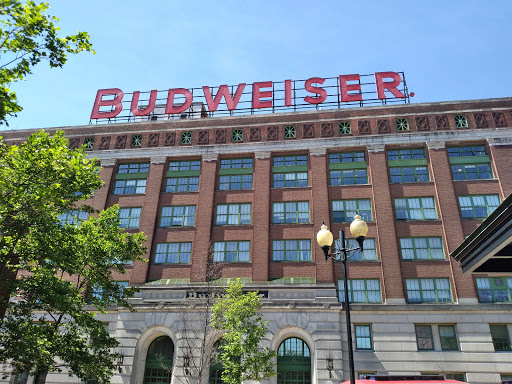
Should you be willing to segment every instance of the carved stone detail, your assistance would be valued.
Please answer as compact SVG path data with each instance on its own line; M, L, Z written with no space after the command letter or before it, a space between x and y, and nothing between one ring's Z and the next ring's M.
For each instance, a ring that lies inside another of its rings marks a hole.
M388 120L386 119L380 119L378 120L377 121L377 129L379 134L386 133L390 133L390 125Z
M362 120L358 121L358 128L359 134L371 134L370 125L370 121L368 120Z
M103 136L100 141L99 148L97 149L104 150L109 149L111 136Z
M199 130L198 140L198 144L208 144L209 142L209 131L207 130L201 130L200 132Z
M447 117L448 116L442 115L437 115L439 116L435 116L435 121L437 130L448 130L450 129L449 124Z
M493 115L493 119L495 126L495 127L499 128L500 127L506 127L507 124L503 112L493 112L492 115Z
M148 147L154 147L158 146L159 142L159 134L157 133L153 133L149 135L148 143Z
M225 143L226 141L226 130L216 130L215 133L215 143L220 144Z
M278 140L278 127L276 126L272 126L267 128L267 140Z
M321 136L324 137L331 137L334 135L333 131L333 127L332 123L322 123L321 126Z
M260 141L261 139L261 131L260 127L250 127L249 136L249 141Z
M127 136L125 135L121 135L116 137L115 147L116 149L120 149L125 148L126 144Z
M176 132L167 132L165 137L164 144L166 146L170 146L175 145Z
M80 138L70 138L69 141L69 148L71 149L75 149L79 147L80 145Z
M304 124L303 129L303 138L313 138L315 137L314 130L314 125L312 124Z
M415 118L416 126L418 131L428 131L430 130L429 123L427 116L418 116Z
M475 121L476 127L477 128L487 128L488 126L488 124L484 113L474 113L473 116Z

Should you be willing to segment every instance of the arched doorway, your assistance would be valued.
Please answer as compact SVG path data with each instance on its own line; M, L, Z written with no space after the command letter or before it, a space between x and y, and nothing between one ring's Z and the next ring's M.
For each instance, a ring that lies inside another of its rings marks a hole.
M174 345L171 339L167 336L161 336L152 341L149 347L146 359L143 384L157 383L158 384L169 384L172 374L174 350Z
M222 352L219 349L221 344L221 340L219 340L214 343L213 352L210 361L209 384L224 384L222 379L222 375L224 368L217 355Z
M304 341L298 338L292 337L284 340L280 345L278 349L277 364L277 380L278 384L311 384L311 360L309 347Z

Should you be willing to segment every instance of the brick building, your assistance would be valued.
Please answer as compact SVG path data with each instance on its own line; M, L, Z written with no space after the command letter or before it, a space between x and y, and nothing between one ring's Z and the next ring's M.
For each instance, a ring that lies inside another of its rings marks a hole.
M512 192L512 98L496 99L368 107L226 117L139 121L130 123L63 127L72 147L85 144L91 155L100 158L105 185L87 202L98 210L119 203L122 225L129 231L143 231L147 237L148 263L134 262L118 279L142 288L133 302L137 313L114 309L102 318L121 343L122 373L114 375L112 383L146 383L172 373L173 384L187 379L188 356L183 349L181 313L201 313L197 292L208 278L208 260L216 262L216 285L240 276L248 288L262 292L264 318L270 322L266 343L280 353L276 362L279 375L270 383L336 383L348 378L346 325L342 303L342 263L325 260L315 236L324 221L334 233L347 228L356 212L368 222L369 230L363 254L357 252L348 263L349 288L351 293L355 368L358 374L443 374L472 383L497 383L512 377L512 274L466 276L449 254ZM155 349L166 350L170 371L161 371L152 354ZM23 141L32 131L3 131L7 143ZM49 374L47 382L80 382L63 375ZM218 370L211 368L210 381L218 381ZM214 349L214 336L208 348Z

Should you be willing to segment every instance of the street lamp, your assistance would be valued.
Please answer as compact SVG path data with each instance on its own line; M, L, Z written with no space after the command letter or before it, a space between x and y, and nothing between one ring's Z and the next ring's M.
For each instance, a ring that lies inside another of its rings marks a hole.
M333 236L324 222L320 230L317 235L317 241L324 253L326 262L329 257L335 260L341 259L343 266L344 286L344 290L346 310L346 320L349 358L350 380L350 384L355 384L355 375L353 353L351 329L350 307L347 272L347 260L350 256L350 252L355 251L363 251L363 243L368 231L368 227L365 221L361 219L361 216L356 215L350 226L350 231L353 237L357 240L359 247L353 248L346 248L345 243L345 234L342 228L339 233L340 243L339 249L330 254L328 253L333 242Z

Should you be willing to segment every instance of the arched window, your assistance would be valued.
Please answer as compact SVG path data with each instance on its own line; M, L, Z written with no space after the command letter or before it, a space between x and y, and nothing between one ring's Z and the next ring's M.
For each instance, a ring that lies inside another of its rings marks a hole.
M310 351L308 345L301 339L292 337L283 341L279 347L277 359L277 374L278 384L311 384L311 366Z
M173 364L174 346L172 340L166 336L161 336L152 341L149 347L146 359L143 384L155 383L168 384L171 378Z
M219 347L221 344L221 340L219 340L214 343L213 352L210 361L209 384L223 384L222 375L224 368L218 356L219 353L221 353Z

